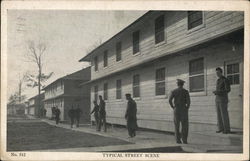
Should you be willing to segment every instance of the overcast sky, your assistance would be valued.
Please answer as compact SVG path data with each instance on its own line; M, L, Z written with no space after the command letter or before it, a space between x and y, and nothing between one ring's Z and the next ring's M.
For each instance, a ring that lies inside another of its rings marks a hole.
M35 64L25 61L24 55L28 52L27 47L27 42L31 40L36 42L40 41L46 43L47 47L46 51L46 63L44 66L44 73L54 72L54 74L46 84L48 84L65 75L79 70L88 65L87 63L78 62L78 60L87 54L86 52L95 44L101 40L104 42L106 40L114 35L134 21L147 11L68 11L54 11L42 10L38 11L22 10L8 10L8 29L7 33L8 39L8 51L7 55L8 59L8 96L18 90L17 86L18 86L19 75L21 76L28 71L33 73L37 72ZM23 93L29 98L39 93L37 88L28 88L24 86L24 90Z

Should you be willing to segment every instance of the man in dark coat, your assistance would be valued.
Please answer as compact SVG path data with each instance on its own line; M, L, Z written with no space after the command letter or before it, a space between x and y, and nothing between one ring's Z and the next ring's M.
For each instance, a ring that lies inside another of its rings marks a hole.
M228 94L230 91L231 90L229 80L225 77L222 75L223 71L220 67L216 68L216 72L218 79L216 85L216 90L213 92L216 96L215 103L216 101L217 119L218 131L215 132L219 133L222 132L225 134L230 133L230 125L228 111Z
M174 109L174 119L175 131L176 143L181 143L180 137L181 139L182 137L182 142L185 144L187 144L188 131L188 110L190 106L190 99L189 92L185 89L183 87L185 81L181 80L182 79L177 79L177 84L178 88L177 88L171 92L171 94L169 98L169 103L172 109ZM180 122L182 127L181 134L179 130L180 124ZM173 98L174 100L174 105L173 102Z
M79 104L75 110L76 123L76 127L79 127L80 118L82 113L81 108L80 110Z
M71 128L73 128L75 117L75 111L73 106L73 104L71 108L68 112L68 115L70 119L71 123Z
M99 107L96 101L93 101L94 107L91 113L91 114L94 113L95 121L96 129L98 132L98 128L99 122L98 124L99 120Z
M100 99L99 108L99 118L98 131L102 130L101 129L102 124L104 127L104 132L108 131L107 130L106 125L106 114L105 105L105 101L103 100L101 95L99 95L99 101Z
M128 133L130 137L135 137L136 135L136 131L138 127L137 124L137 119L136 115L137 111L137 106L135 101L131 98L131 94L127 94L125 95L127 100L128 100L127 104L127 108L125 116L125 118L127 121L127 123Z
M55 116L56 124L58 124L60 119L60 113L61 113L58 107L56 107L55 112Z

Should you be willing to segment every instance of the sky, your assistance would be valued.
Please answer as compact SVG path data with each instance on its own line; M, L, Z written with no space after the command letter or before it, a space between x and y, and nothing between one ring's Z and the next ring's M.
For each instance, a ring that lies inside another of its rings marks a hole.
M46 44L45 57L44 56L45 63L43 67L43 72L46 74L53 72L52 77L44 84L46 85L63 76L79 70L89 65L87 62L77 62L83 57L92 49L94 45L100 42L104 42L144 14L147 11L115 11L85 10L55 10L57 11L49 10L8 10L7 17L7 68L8 72L7 79L8 97L12 94L18 91L18 82L26 72L37 74L37 69L34 63L28 62L26 56L29 51L28 48L28 42L33 41L36 43L41 42ZM37 87L33 88L29 88L24 84L22 88L25 95L28 99L39 93Z

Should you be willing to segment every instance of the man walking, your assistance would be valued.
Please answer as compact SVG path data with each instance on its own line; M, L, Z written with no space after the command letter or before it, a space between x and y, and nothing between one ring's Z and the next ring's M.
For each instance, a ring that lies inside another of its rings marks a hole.
M223 71L222 69L218 67L216 70L217 77L218 77L216 85L216 90L213 92L216 96L215 102L216 102L217 117L217 121L218 131L215 132L219 133L222 132L225 134L230 133L230 125L228 111L228 94L230 91L230 84L227 78L222 75Z
M188 130L188 110L190 106L190 99L189 92L185 89L183 88L185 81L181 80L182 79L177 79L177 86L179 87L172 91L172 92L169 98L169 103L172 109L174 109L174 119L175 131L176 143L180 144L181 142L180 138L184 144L187 144ZM182 127L181 132L181 134L179 130L180 124L180 122ZM174 100L174 105L173 102L173 98Z
M68 115L70 119L71 123L71 128L73 128L75 116L75 111L73 105L72 105L71 109L68 111Z
M56 124L58 124L60 119L60 113L61 113L58 107L56 106L55 112L55 116Z
M99 118L98 131L102 130L101 129L102 124L104 127L104 131L105 133L107 129L106 128L106 114L105 105L105 101L103 100L101 95L99 95L99 101L100 99L99 108Z
M97 131L98 131L98 127L99 123L98 124L99 120L99 107L96 101L93 101L94 107L91 113L91 114L94 113L95 120L96 130Z
M81 108L80 110L79 103L75 111L76 123L76 127L79 127L80 118L82 113Z
M137 111L137 106L135 101L131 98L131 94L127 94L125 95L128 102L127 103L127 108L125 116L125 118L127 121L127 123L128 133L130 137L135 137L136 135L136 129L138 128L137 123L137 119L136 115Z

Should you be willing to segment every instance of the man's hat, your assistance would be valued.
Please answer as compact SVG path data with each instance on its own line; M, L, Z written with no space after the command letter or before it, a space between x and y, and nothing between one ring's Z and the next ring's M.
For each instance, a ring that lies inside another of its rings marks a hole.
M131 97L131 95L132 94L128 93L124 95L127 97Z
M186 82L184 80L178 79L177 78L177 83L181 83L184 84Z

